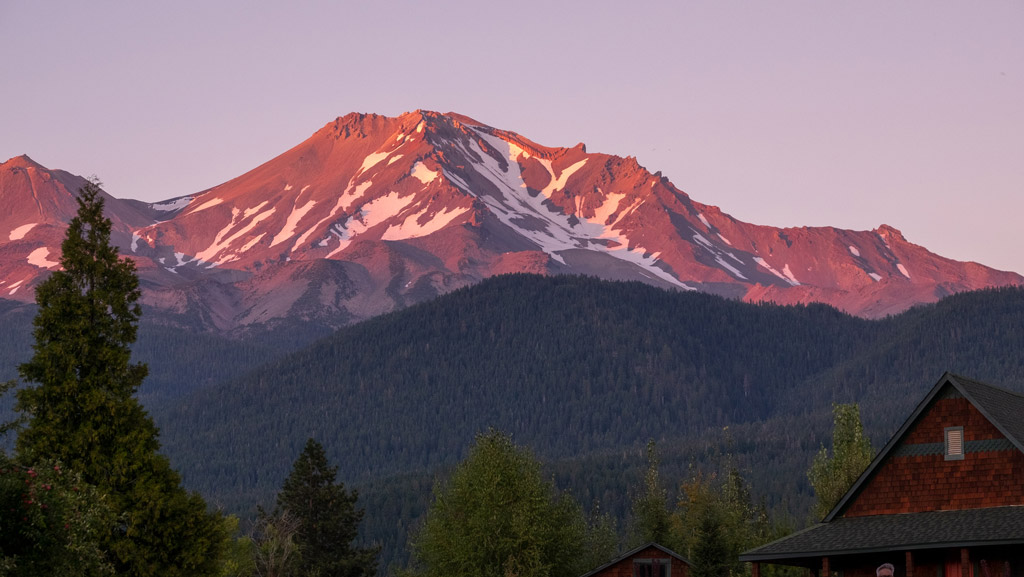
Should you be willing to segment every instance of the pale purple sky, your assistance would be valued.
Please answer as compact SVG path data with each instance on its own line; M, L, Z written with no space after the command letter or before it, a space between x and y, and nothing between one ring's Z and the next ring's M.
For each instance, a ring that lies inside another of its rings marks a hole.
M553 147L586 142L589 151L634 156L651 171L660 171L695 200L716 205L743 221L776 226L833 226L865 231L886 223L901 229L907 238L944 256L1024 272L1024 1L1008 1L702 2L543 1L320 2L190 1L163 2L0 0L0 161L25 153L45 166L100 177L112 195L151 201L194 193L240 175L297 144L336 117L354 111L395 115L418 108L458 112Z

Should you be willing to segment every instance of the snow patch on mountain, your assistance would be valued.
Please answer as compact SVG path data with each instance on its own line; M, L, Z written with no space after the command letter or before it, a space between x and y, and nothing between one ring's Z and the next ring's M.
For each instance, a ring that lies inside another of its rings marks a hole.
M194 197L189 196L177 199L155 203L149 205L151 209L163 212L168 212L178 210L186 207L192 201Z
M586 164L587 158L577 162L563 170L560 175L556 178L551 161L546 159L537 159L546 169L550 176L550 181L541 192L546 198L550 198L553 193L565 188L568 180L571 176ZM514 160L518 165L518 160ZM523 153L522 149L518 150Z
M781 273L770 265L761 257L755 257L754 260L758 265L764 268L777 277L793 286L799 284L793 277L791 279L792 273L786 274ZM788 272L788 263L785 268Z
M339 238L339 246L329 253L328 257L332 256L347 247L353 238L397 215L411 204L415 199L413 195L403 197L397 192L392 191L385 195L372 200L361 206L358 212L350 217L345 221L332 227L332 232Z
M417 161L412 168L410 175L419 180L425 185L435 180L439 175L439 173L432 170L427 167L421 162Z
M446 208L439 212L431 213L430 207L425 207L424 209L408 216L402 223L390 226L381 237L382 240L401 240L429 235L442 229L459 217L468 213L471 207L463 208L458 207ZM419 223L425 219L424 223Z
M301 249L312 235L319 233L321 227L331 220L335 218L341 211L346 210L345 206L352 200L343 195L337 199L335 206L328 215L321 219L312 227L306 230L297 240L293 247L298 247ZM318 246L322 247L327 246L330 236L329 236L318 242ZM371 184L368 180L367 187Z
M339 205L343 211L348 211L373 183L369 179L357 185L351 180L348 187L339 200Z
M237 254L246 250L251 244L242 247L221 259L215 260L219 255L230 247L233 242L245 235L261 222L274 214L275 207L265 212L261 212L251 219L247 225L239 229L227 239L222 238L236 226L243 223L252 213L257 211L267 204L266 200L256 207L246 210L240 219L239 216L240 212L237 208L232 210L233 216L231 223L218 232L213 243L206 249L196 254L196 259L213 264L210 266L223 264L237 259Z
M545 188L546 194L531 195L522 177L519 159L524 156L525 150L515 144L481 130L474 129L475 133L506 161L507 167L503 169L497 159L488 154L473 140L469 140L470 153L460 142L452 143L469 158L478 157L482 161L471 165L479 174L492 183L500 196L476 193L467 186L465 182L444 171L445 176L465 191L485 202L499 220L533 242L558 262L565 263L560 251L578 248L596 248L619 259L636 264L648 273L672 284L688 290L693 289L658 265L657 257L641 246L630 247L631 241L624 235L614 229L615 223L607 226L607 222L624 197L609 194L593 219L570 218L547 200L550 194L565 184L569 177L585 165L584 160L564 169L556 180L549 164L545 164L553 178ZM620 213L618 221L641 204L639 199L632 207ZM605 239L616 241L612 243L592 241Z
M911 277L904 265L901 263L897 263L897 268L902 275L909 279L911 278Z
M714 257L717 264L726 269L730 272L735 276L743 280L747 280L747 278L736 268L726 261L719 255L715 253Z
M217 205L223 203L224 199L219 197L215 197L208 201L203 203L196 207L189 210L188 213L195 213Z
M872 273L867 273L869 277L871 277L875 282L879 282L882 278L881 275L877 274L878 273L870 272Z
M792 286L798 286L801 284L796 278L791 271L788 264L789 263L785 264L783 269L783 273L788 280Z
M60 265L60 263L56 261L52 261L48 260L49 252L49 247L40 247L31 252L27 257L28 263L41 268L49 268Z
M252 215L260 212L270 201L265 201L255 206L245 209L243 213L242 220L248 218ZM277 210L272 208L271 211Z
M293 236L300 220L311 210L316 203L314 200L311 200L301 207L294 207L287 220L282 230L275 236L270 245L271 248L285 241Z
M23 239L30 230L35 227L39 223L31 223L29 224L23 225L16 228L11 231L9 236L9 240L14 241Z
M851 245L848 248L850 253L854 255L855 257L859 257L862 255L859 251L855 246Z
M703 214L704 213L698 213L698 217L699 219L704 225L710 229L711 225Z
M237 252L240 253L244 253L249 250L259 242L267 233L262 233L257 236L241 247Z
M711 253L717 264L738 278L747 281L747 277L738 269L730 263L727 262L724 257L727 256L731 258L740 265L745 264L732 253L722 249L715 245L700 233L695 232L692 237L695 242L710 253Z
M362 173L378 164L386 158L391 155L391 152L385 151L375 152L367 156L356 173L357 176Z

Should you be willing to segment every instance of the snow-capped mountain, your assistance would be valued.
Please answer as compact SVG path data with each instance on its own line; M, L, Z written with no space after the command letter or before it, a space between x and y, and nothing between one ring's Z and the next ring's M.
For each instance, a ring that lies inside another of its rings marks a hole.
M850 231L826 227L782 229L740 222L714 206L697 203L658 173L652 174L633 159L588 152L582 143L571 148L546 148L512 132L496 129L461 115L418 111L394 118L356 113L338 118L289 151L235 179L205 191L153 204L107 198L107 205L122 252L138 260L146 304L172 312L198 315L208 327L224 331L286 318L315 319L333 327L417 302L496 274L515 272L588 274L608 279L635 280L678 290L699 290L752 301L825 302L857 315L875 318L956 292L1024 282L1021 275L943 258L907 241L898 230L884 225L873 231ZM0 221L0 298L31 299L31 287L55 267L63 226L75 210L73 195L82 179L60 171L49 171L23 156L0 165L0 197L11 210Z

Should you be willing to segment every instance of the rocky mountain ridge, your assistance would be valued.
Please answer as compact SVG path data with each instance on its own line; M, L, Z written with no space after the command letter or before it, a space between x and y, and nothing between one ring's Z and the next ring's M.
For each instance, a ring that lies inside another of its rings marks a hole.
M513 132L492 128L460 114L417 111L394 117L352 113L325 125L307 140L249 172L207 190L157 203L106 198L117 244L138 263L146 304L181 322L225 333L293 319L335 327L402 307L502 273L585 274L612 280L639 280L659 287L708 292L749 301L771 300L780 304L822 302L863 317L883 316L957 292L1024 283L1020 275L944 258L906 240L897 229L884 225L872 231L849 231L829 227L779 228L743 223L713 206L697 202L658 173L652 174L633 159L588 152L582 143L570 148L545 147ZM0 197L11 210L0 219L0 298L32 300L32 287L56 267L64 226L75 210L74 195L83 180L60 170L48 170L22 155L0 165Z

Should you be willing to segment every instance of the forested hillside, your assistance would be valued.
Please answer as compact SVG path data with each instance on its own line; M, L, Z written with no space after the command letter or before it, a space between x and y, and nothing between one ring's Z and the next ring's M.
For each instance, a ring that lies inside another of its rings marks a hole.
M323 335L322 331L302 331L291 325L282 325L270 331L252 334L249 338L231 338L185 326L177 326L155 321L153 311L146 309L140 324L138 341L133 350L134 359L149 365L149 375L142 388L141 395L146 398L157 396L175 398L199 388L225 381L246 372L266 362L307 345L317 336ZM32 344L32 320L36 313L36 306L0 299L0 379L7 380L17 377L17 366L29 358Z
M204 389L157 413L168 454L182 467L188 484L235 511L266 501L309 435L322 441L346 481L364 489L367 533L392 548L404 546L401 536L425 504L433 474L461 458L477 432L497 427L536 451L584 504L600 499L605 510L625 514L630 484L642 464L641 448L648 438L659 441L667 479L681 479L690 463L709 466L724 452L732 452L767 503L803 521L810 497L805 475L812 455L829 436L832 402L860 402L868 434L880 446L946 369L1017 389L1024 380L1024 366L1017 353L1024 344L1024 290L1010 289L964 294L883 321L864 321L820 305L784 307L746 304L701 294L668 292L633 283L609 283L586 278L515 275L497 278L422 305L362 323L232 381Z
M361 492L366 537L383 544L382 568L405 555L406 536L426 507L434 480L462 458L478 432L498 428L537 452L560 487L569 489L586 506L596 502L623 522L644 466L644 444L655 438L661 454L663 478L674 487L688 475L690 466L714 468L728 453L772 511L802 524L812 497L805 474L815 451L831 436L831 403L859 402L868 435L880 447L945 370L1024 391L1024 289L1001 289L962 294L876 322L850 317L825 306L750 305L703 294L669 292L636 283L612 283L587 278L514 275L495 278L418 306L352 326L291 354L309 338L293 326L239 341L144 322L135 354L151 366L143 397L162 431L163 449L191 486L213 503L247 517L257 505L268 506L308 436L317 438L340 468L338 478ZM28 355L30 309L3 309L5 370Z

